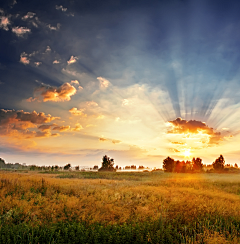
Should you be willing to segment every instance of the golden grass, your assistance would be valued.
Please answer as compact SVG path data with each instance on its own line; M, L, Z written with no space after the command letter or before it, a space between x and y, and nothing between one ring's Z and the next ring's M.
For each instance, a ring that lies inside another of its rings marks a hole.
M126 222L139 221L141 222L160 219L167 220L179 219L184 224L191 222L201 221L209 216L219 216L223 218L233 218L240 221L240 177L236 175L194 174L150 174L142 180L136 180L79 179L56 178L57 174L20 173L0 172L0 215L4 217L6 221L12 222L17 221L26 221L35 225L47 223L54 223L60 221L79 221L98 222L108 224L121 224ZM220 234L206 230L203 232L205 243L230 243ZM234 241L233 239L231 243L238 243Z

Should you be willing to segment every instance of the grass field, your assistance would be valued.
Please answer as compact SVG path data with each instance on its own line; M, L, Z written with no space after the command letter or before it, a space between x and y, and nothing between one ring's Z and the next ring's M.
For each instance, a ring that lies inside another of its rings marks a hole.
M111 172L107 173L101 172L69 172L49 173L27 172L23 173L17 172L0 171L0 243L240 243L240 174L184 174L157 172Z

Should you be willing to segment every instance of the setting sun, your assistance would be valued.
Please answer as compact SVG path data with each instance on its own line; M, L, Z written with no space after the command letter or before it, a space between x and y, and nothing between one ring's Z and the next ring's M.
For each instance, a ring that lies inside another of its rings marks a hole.
M191 152L190 149L186 149L184 152L184 157L190 157L191 156Z

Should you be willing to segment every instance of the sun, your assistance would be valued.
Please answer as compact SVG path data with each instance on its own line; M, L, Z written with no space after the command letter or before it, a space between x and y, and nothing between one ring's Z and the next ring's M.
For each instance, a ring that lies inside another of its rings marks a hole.
M184 157L190 157L191 156L191 152L190 149L185 149L183 153L184 155Z

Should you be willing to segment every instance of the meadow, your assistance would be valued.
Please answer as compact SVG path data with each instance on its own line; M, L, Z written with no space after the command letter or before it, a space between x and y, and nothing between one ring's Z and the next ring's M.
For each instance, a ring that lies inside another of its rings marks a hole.
M0 243L210 243L240 243L240 174L217 174L211 173L193 174L165 173L161 171L155 172L59 172L52 173L48 172L14 172L1 170L0 175Z

